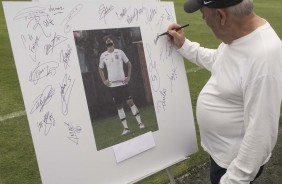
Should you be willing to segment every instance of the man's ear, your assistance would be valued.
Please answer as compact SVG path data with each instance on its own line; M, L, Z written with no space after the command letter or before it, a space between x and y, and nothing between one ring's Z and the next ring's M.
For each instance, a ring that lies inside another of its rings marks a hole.
M227 20L227 12L222 9L216 9L216 15L217 17L220 22L220 23L222 26L226 24Z

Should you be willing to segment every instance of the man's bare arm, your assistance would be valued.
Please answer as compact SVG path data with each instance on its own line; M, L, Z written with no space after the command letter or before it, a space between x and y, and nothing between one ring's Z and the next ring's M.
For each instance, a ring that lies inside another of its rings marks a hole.
M99 74L101 78L103 83L107 86L110 86L110 81L106 79L104 73L103 69L99 67L98 71L99 69Z
M132 65L130 61L128 61L127 64L127 68L128 74L126 78L125 79L124 83L128 84L129 80L130 81L132 69Z

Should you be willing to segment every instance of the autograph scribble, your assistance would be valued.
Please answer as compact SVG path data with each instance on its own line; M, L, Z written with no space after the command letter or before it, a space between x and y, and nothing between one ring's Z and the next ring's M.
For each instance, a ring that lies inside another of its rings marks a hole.
M39 46L38 42L39 44L39 37L36 36L35 41L34 39L34 43L33 43L29 46L29 50L34 54L32 58L35 62L37 59L37 51Z
M101 4L99 8L99 12L98 10L99 16L99 20L103 20L105 24L107 24L106 17L114 8L114 6L110 5L108 8L105 4Z
M149 64L150 80L151 80L153 89L155 92L159 90L160 86L160 77L157 69L156 62L157 61L153 61L151 53L151 48L149 44L146 44L146 49L150 60Z
M157 13L157 10L153 8L150 8L150 9L146 11L146 19L145 23L149 23L153 21L154 18Z
M68 23L82 10L83 6L82 4L79 4L77 5L71 10L67 16L62 22L61 24L64 24L64 32L67 33L71 30L71 25Z
M37 84L39 80L40 80L51 75L54 76L56 74L56 70L59 66L59 64L58 63L54 61L50 61L42 64L39 62L33 71L32 70L29 77L29 81L32 82L34 83L32 84Z
M121 12L116 12L117 18L120 20L124 18L127 14L127 12L128 12L130 8L122 8Z
M54 22L53 21L55 20L50 18L52 17L48 16L46 17L48 18L43 20L43 25L46 27L50 26L48 25L53 25L54 27Z
M166 101L167 89L163 89L159 91L161 96L161 101L160 99L157 103L157 108L158 112L165 111L166 109Z
M57 7L53 7L50 5L48 10L49 10L50 13L54 13L52 14L54 15L58 14L63 13L64 8L61 6Z
M175 67L172 69L172 73L169 75L167 75L170 81L171 85L171 94L173 91L173 83L177 78L177 68Z
M31 7L25 8L19 11L14 18L14 20L28 20L32 19L36 16L40 17L41 16L45 16L49 15L45 12L46 8L37 6L33 6L35 7Z
M174 17L172 12L170 8L168 6L166 9L165 7L166 14L166 18L168 21L173 20L174 20Z
M168 21L173 20L173 18L171 10L168 8L163 9L165 10L165 14L164 12L161 16L160 15L157 21L156 22L156 26L159 26L159 29L163 27L164 20L166 19Z
M73 123L70 123L64 122L68 129L69 136L67 138L71 141L77 145L79 144L79 138L77 134L79 134L82 130L83 129L79 126L74 127L72 124Z
M169 60L170 58L172 63L173 63L173 57L171 57L174 51L174 44L172 43L164 43L166 44L161 44L160 46L160 50L159 59L164 62ZM155 41L154 39L154 43L156 44Z
M138 9L136 8L134 8L132 13L130 14L128 13L126 17L127 23L130 24L135 20L137 22L139 20L139 16L144 12L145 12L146 9L143 7L142 7Z
M32 108L30 112L30 114L33 114L37 109L38 111L38 108L40 113L46 105L50 102L55 93L55 91L51 85L49 85L45 87L42 93L35 98L33 102L34 106Z
M53 39L52 37L51 43L45 45L44 48L46 55L47 55L52 51L53 53L54 48L62 43L68 39L69 38L59 35L56 34L58 33L55 33Z
M51 25L54 25L52 17L47 13L45 12L47 8L36 6L33 7L30 7L22 9L22 10L17 13L13 20L21 20L28 21L27 26L27 28L31 27L33 30L37 30L37 29L41 30L45 37L49 37L52 35L45 29Z
M163 61L165 60L161 58L163 58L163 51L164 53L163 48L164 47L160 47L160 55L159 56L160 60L164 60Z
M166 58L170 57L172 54L174 50L174 44L172 42L168 42L167 44L166 42L166 53L165 51L166 55Z
M64 64L64 68L67 69L69 66L70 68L69 61L70 63L70 58L72 51L72 49L70 45L67 45L67 50L65 51L61 50L60 55L60 62Z
M21 35L21 39L23 44L26 50L26 43L25 45L26 41L25 36L23 35Z
M25 35L21 35L21 39L23 44L26 50L27 48L30 52L29 57L30 55L30 57L35 63L37 60L37 52L39 47L39 43L40 37L36 36L35 39L34 39L32 35L28 34L28 39L26 39Z
M156 25L159 26L159 29L162 28L163 23L165 18L165 16L163 13L156 22Z
M66 74L65 75L63 79L63 81L60 85L61 91L61 97L62 109L62 113L63 115L67 115L68 113L68 106L72 90L75 80L72 80L70 75Z
M43 120L37 123L37 125L40 133L41 131L41 129L46 137L49 133L52 127L55 126L56 121L55 120L53 116L53 114L48 111L48 112L45 113L44 118Z
M158 33L155 37L157 38L153 40L155 45L157 44L159 38L159 34Z

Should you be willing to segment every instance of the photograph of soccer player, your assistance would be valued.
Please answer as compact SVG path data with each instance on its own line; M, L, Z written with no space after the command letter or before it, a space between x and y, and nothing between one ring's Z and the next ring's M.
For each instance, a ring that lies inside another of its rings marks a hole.
M114 41L110 38L107 38L106 43L107 50L101 54L99 65L99 73L102 80L105 85L109 87L113 100L117 108L118 114L124 129L121 135L127 134L130 130L127 125L126 116L123 107L123 101L126 101L126 103L130 108L138 123L139 128L143 128L145 127L141 120L140 114L137 107L134 103L133 99L129 92L128 83L130 80L132 70L131 69L131 63L123 51L119 49L115 49ZM123 65L123 63L126 63L128 72L126 77L125 75ZM106 67L108 72L108 77L106 80L103 69Z
M102 29L98 30L84 30L74 31L74 35L76 46L86 97L97 149L100 150L128 140L148 132L158 131L158 126L147 67L142 39L141 32L139 27L131 27L127 28Z

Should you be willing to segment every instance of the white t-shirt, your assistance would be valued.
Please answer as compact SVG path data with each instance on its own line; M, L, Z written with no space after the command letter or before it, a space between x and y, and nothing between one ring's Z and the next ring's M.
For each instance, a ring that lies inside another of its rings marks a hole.
M234 41L228 45L223 43L216 49L207 49L202 47L197 43L186 40L183 46L178 51L185 57L194 63L205 68L211 72L211 76L199 95L197 103L197 118L200 130L201 139L201 143L203 147L211 156L220 167L227 168L227 172L221 179L220 184L246 184L253 180L257 173L260 166L267 162L276 143L278 132L280 109L282 94L282 43L268 22L251 33Z
M129 61L127 57L123 51L118 49L114 49L114 51L110 53L111 52L106 51L101 54L100 59L99 66L102 70L106 64L106 66L108 73L108 79L111 83L110 87L114 87L124 85L125 76L123 66L123 62L126 63Z

